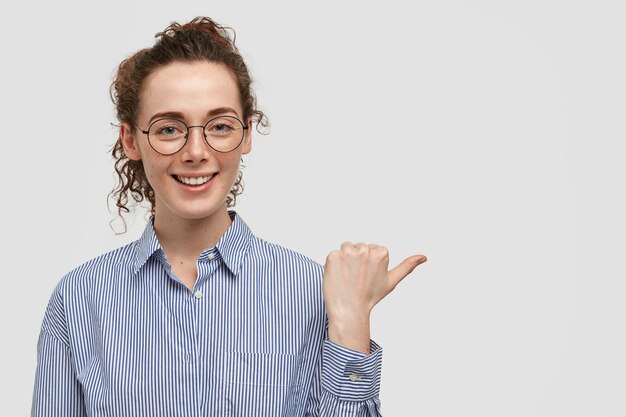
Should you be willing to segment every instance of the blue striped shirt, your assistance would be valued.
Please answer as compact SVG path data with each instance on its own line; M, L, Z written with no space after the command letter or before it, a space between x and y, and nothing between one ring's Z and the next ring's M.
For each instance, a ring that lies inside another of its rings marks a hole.
M210 416L325 416L380 416L379 391L382 349L372 341L370 356L341 347L327 340L326 323L321 286L323 266L302 255L255 237L241 218L231 211L232 224L214 247L203 251L197 262L198 274L193 290L189 290L174 276L150 222L139 240L94 259L73 270L62 279L53 293L44 317L38 345L38 360L31 416L191 417Z

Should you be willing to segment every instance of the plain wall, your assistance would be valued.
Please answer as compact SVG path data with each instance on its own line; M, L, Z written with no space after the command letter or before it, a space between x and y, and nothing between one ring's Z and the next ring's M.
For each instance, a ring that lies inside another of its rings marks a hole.
M257 235L306 254L320 262L345 240L381 243L391 250L393 264L416 252L430 257L374 310L373 338L384 347L382 400L385 416L626 416L625 253L624 141L626 9L620 1L501 1L375 2L281 2L135 1L81 2L20 2L3 8L1 113L2 117L1 213L4 290L0 294L3 341L1 348L2 415L28 415L36 361L36 343L43 314L53 288L67 271L97 255L138 238L146 221L141 213L129 221L129 232L118 237L110 230L106 196L115 183L109 149L117 135L108 90L116 65L131 52L152 44L154 34L171 22L205 14L237 30L237 42L253 73L260 105L272 122L271 135L253 137L253 152L244 159L246 189L236 208Z

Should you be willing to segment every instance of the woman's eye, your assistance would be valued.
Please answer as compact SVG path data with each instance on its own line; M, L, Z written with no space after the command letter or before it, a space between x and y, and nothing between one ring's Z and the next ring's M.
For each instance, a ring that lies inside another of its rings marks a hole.
M233 129L232 128L232 127L226 124L223 123L217 124L212 127L212 130L218 133L226 133Z
M169 126L165 126L167 127L160 128L157 132L157 134L164 135L173 135L179 133L179 130L175 127Z

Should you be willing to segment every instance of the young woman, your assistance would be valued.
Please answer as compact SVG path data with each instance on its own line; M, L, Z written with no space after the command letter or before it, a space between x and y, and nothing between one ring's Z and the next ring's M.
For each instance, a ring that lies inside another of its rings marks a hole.
M63 278L53 294L43 321L39 343L32 416L313 416L378 416L381 348L369 339L370 310L426 257L416 254L388 272L388 251L380 246L346 242L328 256L324 267L299 254L256 237L238 215L229 209L242 189L239 167L242 155L251 151L252 128L267 125L265 116L256 106L250 75L227 30L206 17L182 25L174 23L161 33L153 47L139 51L121 63L111 90L120 124L119 138L112 152L120 182L114 193L120 213L128 211L129 199L150 201L153 216L139 240L83 264Z

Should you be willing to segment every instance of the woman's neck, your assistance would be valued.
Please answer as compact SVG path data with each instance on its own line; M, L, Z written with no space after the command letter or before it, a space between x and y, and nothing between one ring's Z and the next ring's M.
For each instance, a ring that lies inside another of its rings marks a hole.
M175 216L159 215L158 209L155 213L154 226L155 232L167 258L171 261L174 259L197 259L203 250L215 246L221 237L229 227L231 223L230 216L225 206L224 209L220 210L208 217L200 219L185 219Z

